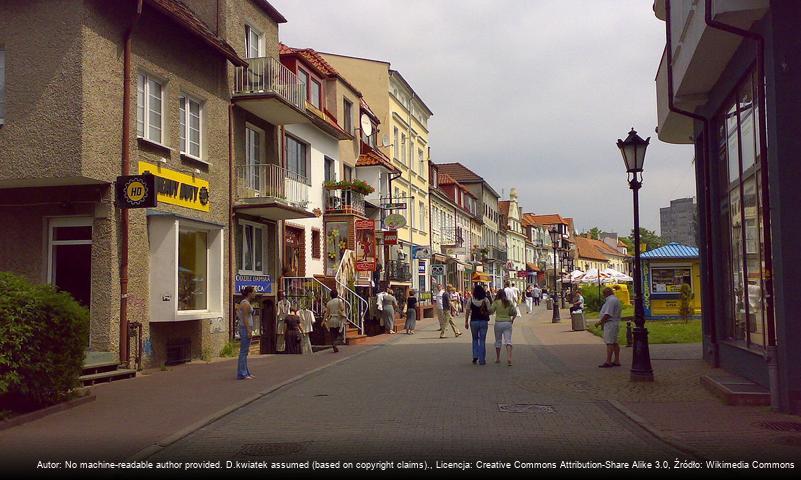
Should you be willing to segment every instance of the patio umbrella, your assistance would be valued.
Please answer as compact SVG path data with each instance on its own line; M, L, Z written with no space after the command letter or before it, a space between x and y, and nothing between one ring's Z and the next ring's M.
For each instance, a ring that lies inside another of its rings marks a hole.
M607 268L602 271L602 275L607 275L615 281L620 282L629 282L634 281L632 277L628 275L611 268Z

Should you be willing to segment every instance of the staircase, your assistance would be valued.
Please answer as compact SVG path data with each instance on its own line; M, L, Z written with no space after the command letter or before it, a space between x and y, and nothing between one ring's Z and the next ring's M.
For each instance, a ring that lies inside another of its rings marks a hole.
M117 380L132 378L136 376L136 370L120 368L120 363L117 354L113 352L91 352L87 351L84 360L82 374L79 378L83 386L90 386L99 383L106 383Z
M361 344L368 338L364 333L364 322L368 309L368 302L349 287L347 285L350 280L349 275L355 274L354 257L354 252L347 250L334 277L319 276L311 277L285 277L283 286L286 297L293 305L306 306L312 310L318 322L322 321L325 306L331 297L331 291L336 289L339 295L347 304L348 318L348 324L346 329L345 344Z

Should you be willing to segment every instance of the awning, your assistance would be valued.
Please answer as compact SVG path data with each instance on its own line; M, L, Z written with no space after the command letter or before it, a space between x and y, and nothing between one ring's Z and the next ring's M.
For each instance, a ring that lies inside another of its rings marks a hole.
M474 272L471 277L471 281L473 282L477 282L488 283L492 281L492 276L486 273L482 272Z
M536 264L528 262L526 264L527 271L534 272L538 272L540 271L539 267Z
M446 263L448 260L450 258L442 254L434 253L432 256L432 260L436 262L442 263Z

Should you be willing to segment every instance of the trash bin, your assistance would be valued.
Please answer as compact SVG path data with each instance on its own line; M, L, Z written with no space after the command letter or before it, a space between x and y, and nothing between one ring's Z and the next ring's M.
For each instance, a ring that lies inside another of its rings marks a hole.
M578 310L571 313L572 331L579 331L586 329L585 319L582 310Z
M549 297L546 300L546 306L547 310L552 310L553 306L553 299Z

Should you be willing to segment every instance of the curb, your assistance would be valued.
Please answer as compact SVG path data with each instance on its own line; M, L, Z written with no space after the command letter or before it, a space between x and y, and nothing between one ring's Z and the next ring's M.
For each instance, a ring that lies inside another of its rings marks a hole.
M655 427L649 422L626 407L618 401L611 399L607 401L610 405L650 434L657 439L669 445L678 451L694 459L703 461L708 459L699 453L686 447L678 438L672 435L663 433Z
M14 417L10 419L0 422L0 431L31 422L50 415L76 407L93 401L97 399L93 393L89 392L81 397L69 400L49 407Z
M266 396L323 370L365 354L383 346L386 342L370 346L364 350L311 370L298 375L223 409L216 412L154 443L140 450L129 457L126 461L140 461L148 458L174 443L184 438L198 430Z

